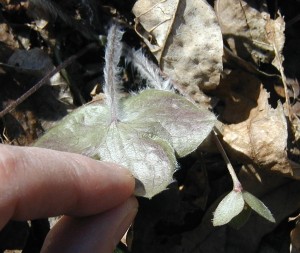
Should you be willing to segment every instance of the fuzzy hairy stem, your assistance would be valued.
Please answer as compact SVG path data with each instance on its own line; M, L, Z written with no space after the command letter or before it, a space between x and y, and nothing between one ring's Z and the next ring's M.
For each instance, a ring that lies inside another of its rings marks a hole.
M229 159L218 137L218 135L215 129L213 129L213 134L215 142L222 156L226 163L227 167L228 170L233 182L233 190L237 192L241 192L243 190L242 185L239 180Z
M107 40L105 55L104 80L105 82L103 89L107 99L107 102L111 112L111 118L110 123L118 121L119 117L119 101L118 94L119 88L121 81L119 77L119 70L118 65L121 55L122 49L122 45L121 41L123 33L117 25L113 24L109 30Z
M137 50L137 51L126 48L126 55L129 56L130 61L131 61L135 68L137 68L142 76L143 77L148 81L148 85L156 89L161 90L172 90L172 86L169 79L164 80L161 76L159 68L153 63L147 59L147 57L143 54L141 50Z

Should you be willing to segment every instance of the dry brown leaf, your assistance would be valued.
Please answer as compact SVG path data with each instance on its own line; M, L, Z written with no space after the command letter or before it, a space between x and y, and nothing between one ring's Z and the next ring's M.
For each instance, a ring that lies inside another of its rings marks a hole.
M19 44L17 40L15 38L10 27L6 23L2 22L4 23L0 23L0 60L1 62L5 62L10 56L15 49L19 48Z
M269 19L266 25L266 29L267 37L270 43L273 47L275 53L275 57L272 63L279 71L280 72L284 88L284 90L286 101L285 103L287 108L287 113L290 120L292 120L291 113L291 107L289 99L289 95L286 77L284 71L283 64L284 58L282 54L282 51L284 46L285 38L284 33L285 27L285 23L282 17L279 12L279 17L275 20Z
M223 44L221 32L214 12L210 5L204 0L195 1L191 0L183 1L160 1L138 0L132 10L136 17L136 30L142 37L158 61L163 71L171 77L180 87L185 92L196 100L201 96L199 88L205 90L214 89L219 83L222 66Z
M164 49L167 38L168 37L173 24L176 12L178 6L179 0L168 0L164 1L158 0L147 0L143 1L137 1L132 10L136 17L135 20L136 24L135 25L136 32L142 37L152 53L154 54L158 61L160 61L162 53Z
M216 0L215 7L216 13L221 27L222 33L230 48L236 55L247 60L251 60L257 64L261 62L266 63L272 62L274 58L274 50L267 38L265 28L268 20L270 20L269 14L263 10L264 1L259 1L260 5L258 6L257 2L253 0L248 1L238 0Z
M250 111L249 118L246 120L236 124L225 125L223 129L223 140L235 151L231 154L236 157L240 154L244 155L258 165L262 167L281 172L293 176L293 169L287 157L287 139L288 135L287 128L287 124L282 105L279 101L277 108L273 109L268 103L269 94L261 85L260 92L257 102L257 106Z
M279 12L279 16L276 20L268 19L265 27L267 35L267 38L273 47L275 52L275 57L272 63L279 71L282 67L282 65L284 58L282 54L283 46L284 48L285 38L284 32L285 30L285 23L282 16L281 16Z
M261 81L253 75L243 71L231 71L231 73L223 78L219 87L217 91L217 96L223 100L225 107L222 113L221 118L222 122L225 122L229 124L236 124L246 120L249 116L251 110L256 107L260 89Z

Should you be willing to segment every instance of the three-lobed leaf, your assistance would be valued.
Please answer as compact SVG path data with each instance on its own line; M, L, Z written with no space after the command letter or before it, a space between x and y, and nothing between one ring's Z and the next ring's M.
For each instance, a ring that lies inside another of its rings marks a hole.
M181 96L169 91L155 90L145 90L140 93L120 101L119 107L119 121L111 121L111 113L107 104L94 103L83 106L67 116L55 127L50 130L36 142L36 146L65 151L80 153L98 159L117 163L128 168L139 182L136 194L150 198L162 191L172 182L174 172L177 166L175 153L181 157L186 155L195 150L211 131L216 119L213 113L204 108L199 107Z

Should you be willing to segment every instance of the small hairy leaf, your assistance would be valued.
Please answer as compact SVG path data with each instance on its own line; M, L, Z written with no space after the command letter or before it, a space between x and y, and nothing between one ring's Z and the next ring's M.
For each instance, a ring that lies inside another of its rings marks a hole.
M175 157L175 151L180 156L184 156L196 149L206 137L213 127L216 117L210 112L197 106L183 97L169 91L153 90L145 90L139 94L119 101L119 121L111 121L110 108L108 104L93 103L82 107L67 116L55 127L50 130L36 142L35 146L37 146L64 151L80 153L100 160L114 162L127 167L141 184L137 184L140 188L136 189L136 194L150 198L165 189L172 181L172 177L177 165Z
M248 192L244 191L242 194L245 201L251 208L261 216L270 221L271 222L275 222L275 220L272 214L268 208L264 205L265 204L253 195Z
M198 105L192 103L183 97L167 91L153 90L145 90L137 96L133 96L125 101L124 108L129 114L134 116L138 124L149 124L159 122L164 129L166 129L168 136L160 135L163 138L171 138L170 141L178 156L183 157L194 151L199 145L208 135L212 129L216 119L215 115Z
M219 204L214 213L213 224L215 226L219 226L227 224L229 222L243 210L245 202L244 201L243 196L241 192L237 192L233 190L229 194L225 196L221 202Z

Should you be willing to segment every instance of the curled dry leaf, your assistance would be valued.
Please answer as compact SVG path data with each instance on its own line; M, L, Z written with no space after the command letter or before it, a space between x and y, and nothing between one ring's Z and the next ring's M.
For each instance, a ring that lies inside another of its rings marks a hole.
M281 75L282 82L283 82L285 97L286 99L285 104L287 109L287 113L290 120L292 120L291 113L291 108L289 95L286 77L284 71L283 64L284 58L282 52L284 45L285 39L284 32L285 28L285 24L283 19L279 12L279 17L275 20L268 20L266 27L267 38L273 47L275 53L275 57L272 63L279 71Z
M223 44L221 31L214 12L210 5L204 0L193 1L193 0L182 1L138 0L132 9L136 17L136 30L148 46L158 61L163 71L170 76L183 91L197 101L201 100L201 94L200 89L208 90L213 89L219 84L220 76L222 69Z
M273 47L275 52L275 57L272 63L279 71L282 67L282 65L284 58L282 54L283 46L284 48L285 38L284 32L285 30L285 23L282 16L279 13L279 17L275 20L269 18L267 21L265 29L266 29L267 38L270 43Z
M257 106L251 110L248 118L244 121L234 124L225 125L223 129L223 139L232 149L232 155L236 157L241 156L245 156L258 165L275 171L279 171L285 174L297 176L294 173L293 168L287 156L287 139L288 137L287 124L282 104L279 102L276 109L272 108L268 103L269 93L260 86L260 93L257 102Z
M19 44L17 40L15 38L9 25L2 21L0 25L0 60L1 62L5 62L7 59L15 49L19 48Z
M230 48L235 54L244 59L251 60L257 64L261 62L266 63L272 62L274 58L275 54L273 46L268 40L266 30L266 26L270 17L268 13L264 10L263 5L264 5L263 1L259 1L260 4L253 0L248 1L238 0L216 0L215 7L216 13L221 27L222 33Z

